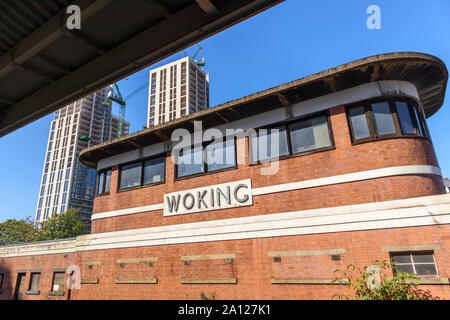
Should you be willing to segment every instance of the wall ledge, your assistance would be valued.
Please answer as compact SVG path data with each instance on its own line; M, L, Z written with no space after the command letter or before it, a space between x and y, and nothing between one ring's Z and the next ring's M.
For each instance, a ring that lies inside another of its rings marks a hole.
M157 284L157 278L141 279L129 279L117 278L113 281L117 284Z
M237 278L230 278L218 279L209 278L205 279L181 279L181 283L184 284L237 284Z
M271 284L322 284L337 285L344 284L348 283L349 280L346 278L337 279L333 278L271 278L270 280Z

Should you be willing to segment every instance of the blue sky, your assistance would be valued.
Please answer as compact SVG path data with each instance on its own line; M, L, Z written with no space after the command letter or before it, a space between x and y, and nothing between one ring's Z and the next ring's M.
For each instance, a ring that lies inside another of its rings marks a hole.
M212 106L358 59L376 54L398 51L418 51L438 56L450 69L450 0L390 0L382 1L346 0L342 1L328 0L303 1L288 0L200 43L203 47L202 54L206 60L206 69L210 74L210 100ZM34 215L50 122L53 115L49 115L0 139L0 222L10 218L18 219ZM450 176L449 122L450 118L450 99L448 89L444 105L428 122L438 159L444 176ZM139 131L146 122L148 90L146 88L128 102L126 119L131 122L131 131ZM147 81L149 69L185 56L182 51L119 82L122 93L126 95ZM366 8L374 3L381 8L381 30L369 30L366 26ZM198 44L184 51L191 55L195 53ZM117 106L114 111L117 115Z

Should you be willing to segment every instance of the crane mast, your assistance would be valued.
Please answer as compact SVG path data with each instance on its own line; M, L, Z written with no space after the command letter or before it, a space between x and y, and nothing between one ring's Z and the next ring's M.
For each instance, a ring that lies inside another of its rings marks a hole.
M116 82L114 85L115 93L114 90L113 90L108 93L108 99L119 104L118 126L117 133L117 137L121 137L124 134L125 120L126 102L131 98L133 97L148 86L148 80L147 82L139 87L124 98L123 97L117 84Z

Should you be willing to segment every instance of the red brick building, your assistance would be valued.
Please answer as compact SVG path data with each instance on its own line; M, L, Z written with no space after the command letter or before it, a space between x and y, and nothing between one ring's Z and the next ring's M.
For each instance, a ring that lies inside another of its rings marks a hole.
M219 299L328 299L343 289L332 283L336 269L343 269L349 264L363 266L372 264L377 260L395 259L399 269L419 275L423 279L421 286L441 298L450 299L450 195L446 195L441 173L426 122L443 104L448 75L445 64L436 57L419 53L390 53L362 59L196 113L154 128L147 129L83 150L79 160L98 171L99 176L92 220L92 233L73 239L0 247L0 299L199 299L201 293L214 294ZM81 287L68 289L67 282L71 269L74 278L81 277ZM194 147L175 152L178 141L173 134L181 140L190 140ZM200 143L194 129L201 123L203 132ZM201 154L201 163L186 163ZM222 143L215 138L221 135L227 137ZM210 160L227 159L223 162Z

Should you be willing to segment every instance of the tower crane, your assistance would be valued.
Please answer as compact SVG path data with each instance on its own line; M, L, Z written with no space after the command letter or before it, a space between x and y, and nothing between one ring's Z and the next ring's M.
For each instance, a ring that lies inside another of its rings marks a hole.
M136 89L129 94L124 98L123 97L116 82L113 87L107 94L108 99L119 104L119 111L118 122L117 137L122 137L124 129L124 125L126 106L127 101L133 97L148 86L149 82L147 82ZM109 105L109 102L105 101L101 104Z
M117 133L117 136L120 137L123 135L126 106L127 101L133 97L137 94L142 90L148 87L149 81L146 82L146 83L137 88L129 94L124 98L123 97L116 82L113 87L109 92L107 96L109 100L113 101L119 104L119 115L118 117L119 121ZM196 52L192 58L196 64L200 67L205 66L205 59L204 57L199 60L195 60L196 56L199 54L202 49L200 45ZM101 104L109 105L109 102L106 101Z
M201 47L200 45L196 52L192 57L193 61L194 59L195 64L196 64L200 67L206 66L205 65L205 58L203 57L202 56L201 60L195 60L196 57L202 49L202 45ZM184 50L184 55L187 56L187 54Z

